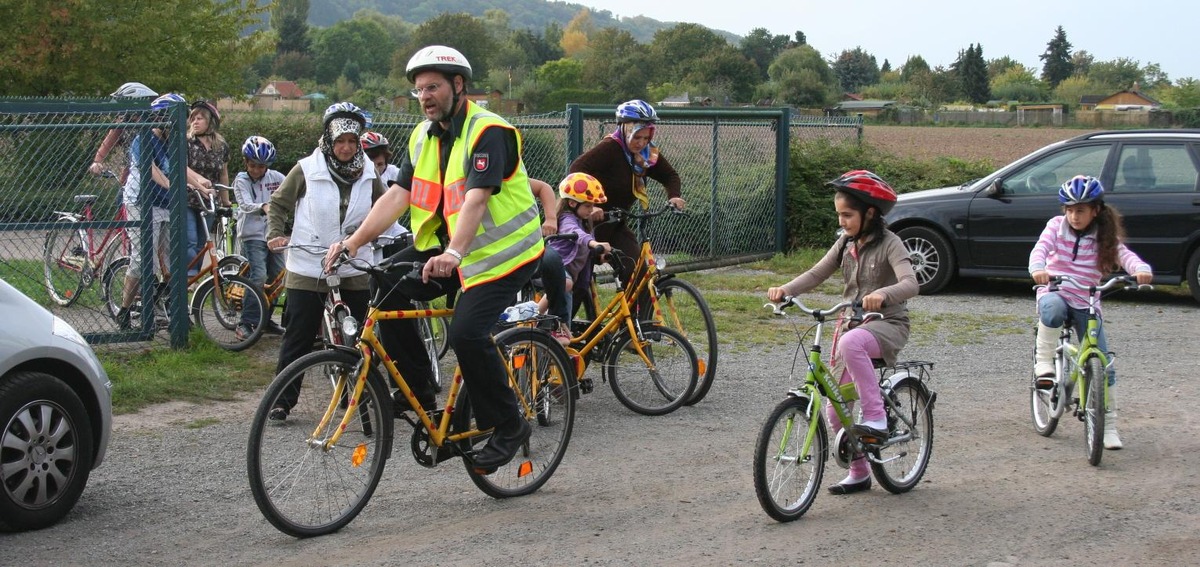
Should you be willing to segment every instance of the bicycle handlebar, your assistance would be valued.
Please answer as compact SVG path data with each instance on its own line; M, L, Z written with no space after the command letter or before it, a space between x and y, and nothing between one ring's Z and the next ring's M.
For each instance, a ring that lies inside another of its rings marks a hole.
M648 219L663 215L668 212L679 215L685 215L689 213L674 206L669 201L657 209L653 210L646 209L646 212L635 212L629 209L617 208L606 210L604 223L621 221L624 218L630 218L636 220Z
M1098 292L1103 293L1119 288L1126 290L1153 290L1153 284L1137 284L1136 276L1130 275L1115 276L1099 285L1085 285L1077 279L1069 275L1057 275L1051 277L1048 284L1034 286L1035 290L1045 287L1050 291L1060 291L1062 283L1070 283L1079 288L1087 288L1089 296Z
M782 302L777 303L769 302L764 304L764 308L769 308L777 315L785 315L787 306L795 305L805 313L813 317L819 321L823 321L830 316L836 314L849 307L853 307L853 313L850 319L851 322L865 322L875 319L884 319L883 313L877 312L870 312L864 311L860 301L844 301L824 310L807 307L798 297L786 296Z

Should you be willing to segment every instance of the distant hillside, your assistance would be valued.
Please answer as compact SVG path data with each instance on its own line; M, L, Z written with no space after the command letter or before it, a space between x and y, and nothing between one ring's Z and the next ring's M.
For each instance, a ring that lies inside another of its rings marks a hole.
M338 21L350 18L356 12L362 9L374 9L386 15L398 16L411 23L420 24L444 12L463 12L481 18L488 9L500 9L510 14L512 28L525 28L541 32L550 22L557 22L564 27L586 6L574 3L540 0L311 0L308 21L312 26L327 27ZM640 16L616 19L609 10L597 10L589 8L592 12L593 22L597 28L615 27L629 31L639 42L650 43L656 31L674 26L676 22L664 22ZM740 42L741 36L720 30L713 30L734 44Z

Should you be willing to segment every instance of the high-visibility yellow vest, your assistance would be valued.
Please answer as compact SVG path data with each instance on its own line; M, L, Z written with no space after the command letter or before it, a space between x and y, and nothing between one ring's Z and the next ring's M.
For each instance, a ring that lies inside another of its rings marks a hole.
M427 120L413 130L408 144L409 156L414 169L412 184L410 188L410 213L415 246L419 250L427 250L441 246L436 233L444 224L451 239L466 195L466 173L476 159L469 150L474 148L483 132L490 127L512 129L517 136L518 164L512 176L502 181L500 191L490 196L485 213L468 250L460 251L465 255L458 271L464 289L497 279L540 257L544 248L540 230L540 218L520 153L522 142L519 132L500 117L468 101L465 123L452 147L444 176L440 169L439 140L427 135L432 122ZM441 203L441 217L436 213Z

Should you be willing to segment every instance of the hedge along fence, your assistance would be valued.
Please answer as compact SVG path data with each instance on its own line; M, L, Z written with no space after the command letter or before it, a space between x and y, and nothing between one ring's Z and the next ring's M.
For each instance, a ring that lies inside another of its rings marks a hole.
M788 234L786 250L808 247L828 247L833 241L838 225L833 206L833 191L824 184L849 170L866 169L875 172L900 193L918 190L957 185L986 175L995 169L989 159L974 161L943 157L930 160L917 160L895 156L872 147L869 143L859 144L837 143L822 139L791 144L791 153L785 222Z

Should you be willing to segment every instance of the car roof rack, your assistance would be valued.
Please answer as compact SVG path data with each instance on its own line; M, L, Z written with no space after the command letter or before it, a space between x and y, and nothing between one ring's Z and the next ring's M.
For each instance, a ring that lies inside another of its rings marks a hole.
M1191 129L1168 128L1164 129L1146 129L1124 130L1105 130L1085 133L1071 138L1072 141L1094 139L1113 136L1125 136L1136 137L1160 135L1177 136L1200 136L1200 129Z

